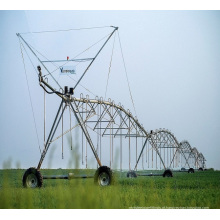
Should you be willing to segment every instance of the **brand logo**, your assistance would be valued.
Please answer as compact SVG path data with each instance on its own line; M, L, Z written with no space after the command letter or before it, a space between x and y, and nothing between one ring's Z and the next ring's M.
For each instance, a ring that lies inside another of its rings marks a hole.
M72 74L76 74L76 72L75 67L67 66L62 66L64 67L60 67L60 73L61 75Z

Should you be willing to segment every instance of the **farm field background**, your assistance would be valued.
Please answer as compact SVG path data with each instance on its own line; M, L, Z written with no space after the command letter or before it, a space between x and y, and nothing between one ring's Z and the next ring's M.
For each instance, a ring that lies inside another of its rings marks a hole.
M220 171L210 171L196 172L193 174L174 172L174 178L152 177L126 178L126 172L123 173L115 172L116 180L114 185L106 187L95 186L93 178L85 179L61 180L44 180L42 189L25 189L22 185L22 177L25 170L19 169L9 169L7 170L0 170L0 208L3 209L65 209L84 208L91 209L117 209L140 208L201 208L220 209ZM41 170L42 175L48 175L57 174L59 175L71 173L78 174L83 173L94 174L95 170L71 170L60 169L56 170Z

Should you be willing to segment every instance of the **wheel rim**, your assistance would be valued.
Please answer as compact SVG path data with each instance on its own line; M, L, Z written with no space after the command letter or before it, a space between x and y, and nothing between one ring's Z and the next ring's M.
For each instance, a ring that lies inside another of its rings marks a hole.
M26 181L27 187L33 188L37 187L38 183L38 181L36 175L32 174L30 174L29 176L28 174Z
M110 177L106 172L102 172L99 176L98 180L99 184L99 185L104 186L106 186L110 184Z

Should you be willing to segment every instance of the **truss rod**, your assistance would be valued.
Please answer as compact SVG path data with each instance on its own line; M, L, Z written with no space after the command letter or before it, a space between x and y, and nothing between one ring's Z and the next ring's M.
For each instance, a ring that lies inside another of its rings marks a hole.
M73 89L75 90L75 89L86 73L90 67L97 57L104 47L109 40L116 30L118 30L118 27L114 27L114 30L113 31L107 39L103 45L95 56L92 60L89 65L84 72L76 84Z
M84 62L89 61L95 59L93 58L86 58L82 59L76 59L62 60L45 60L40 62L44 63L48 63L47 62L51 63L60 62Z
M39 58L33 50L29 45L18 32L17 34L18 38L19 36L27 46L38 60L43 66L45 69L53 79L59 87L61 90L62 88L60 85L50 72L46 67L44 64Z
M64 113L62 112L60 117L58 121L58 123L57 121L58 117L60 113L63 103L63 100L62 100L56 115L48 137L45 147L41 155L41 156L37 169L40 169L41 166L46 154L48 150L50 145L50 141L48 140L52 140L53 137L55 133L59 123L62 115ZM56 121L57 122L57 124L55 128Z
M135 171L137 168L137 166L141 157L141 156L143 153L145 147L147 143L148 138L147 137L144 143L140 154L137 161L135 166L134 169Z

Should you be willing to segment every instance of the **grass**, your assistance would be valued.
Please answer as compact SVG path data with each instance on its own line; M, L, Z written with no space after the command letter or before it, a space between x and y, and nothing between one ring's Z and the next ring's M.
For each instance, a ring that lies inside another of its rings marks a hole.
M78 208L97 209L123 209L139 207L142 208L188 208L203 208L220 209L220 171L211 171L197 172L193 174L183 173L174 173L174 178L152 177L140 177L132 179L126 178L125 175L116 178L116 182L114 186L103 187L95 186L93 179L56 180L44 180L43 187L39 189L26 189L22 187L22 177L25 170L17 169L11 169L7 170L0 170L0 208L3 209L70 209ZM82 170L65 170L41 170L42 174L62 174L82 172ZM93 170L88 171L94 173Z

